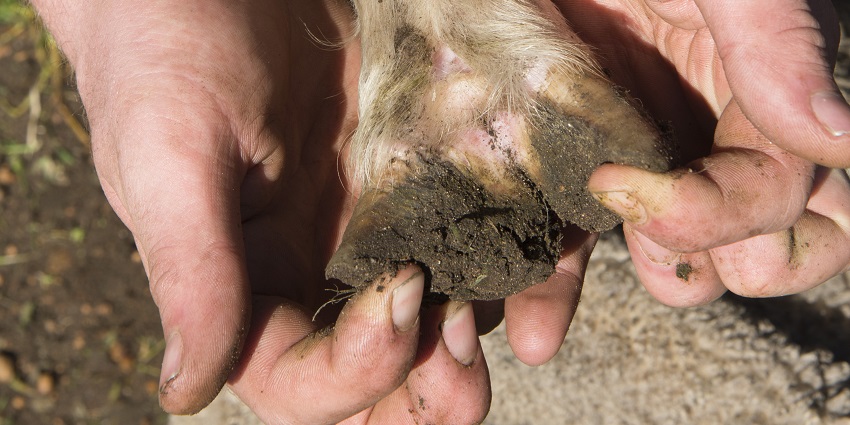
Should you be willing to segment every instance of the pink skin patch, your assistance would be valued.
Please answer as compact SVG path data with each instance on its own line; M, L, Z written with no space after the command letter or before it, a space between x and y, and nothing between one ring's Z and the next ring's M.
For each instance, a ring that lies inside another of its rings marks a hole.
M515 179L509 177L514 171L514 166L524 163L529 156L523 130L524 125L523 118L517 115L501 111L489 123L489 130L482 127L471 128L457 133L449 142L444 154L453 162L461 167L466 166L471 170L476 169L479 176L490 176L482 178L482 182L494 193L510 193L515 190Z
M488 115L484 111L488 93L488 81L483 77L475 74L465 61L448 46L442 45L433 54L433 74L435 81L425 116L432 116L432 122L440 122L455 130L449 134L442 133L440 139L446 156L460 165L465 165L471 168L485 168L492 176L503 175L513 163L527 163L528 155L524 118L520 115L503 111L493 112ZM541 62L529 69L527 84L529 91L542 89L548 75L548 65ZM487 127L483 124L485 117L488 121Z
M512 188L502 186L513 178L506 178L514 166L527 167L531 162L529 156L526 123L523 115L505 111L486 111L489 84L486 78L474 72L450 47L442 45L432 55L434 83L416 132L420 137L411 137L407 143L401 139L387 149L394 149L396 158L403 159L417 149L415 140L420 140L442 151L446 158L461 167L483 171L490 176L489 183L491 190L509 192ZM549 66L541 61L529 69L526 79L527 88L531 91L541 90L545 86Z
M439 81L448 78L450 75L458 73L468 73L472 71L462 58L457 55L452 49L445 45L443 45L436 50L432 56L433 71L435 80Z
M450 155L460 155L472 159L465 162L476 162L487 165L490 170L505 170L512 164L522 165L527 164L529 159L528 146L524 129L525 125L523 116L506 112L498 112L489 122L489 130L481 127L470 129L461 133L452 146Z
M514 161L521 164L527 164L529 157L527 142L525 139L526 132L524 116L502 111L495 114L494 118L491 120L490 125L496 140L496 147L500 150L509 152Z

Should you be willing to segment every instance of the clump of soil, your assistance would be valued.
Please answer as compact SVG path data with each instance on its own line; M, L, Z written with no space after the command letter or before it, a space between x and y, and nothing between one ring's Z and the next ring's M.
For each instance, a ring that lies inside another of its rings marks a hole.
M489 191L473 176L430 152L420 152L407 161L400 161L393 166L407 178L387 190L374 190L364 193L348 226L342 245L327 267L327 275L357 287L367 285L386 272L394 272L402 265L411 262L419 263L430 275L431 290L461 300L501 298L516 291L517 286L527 281L542 282L552 274L560 252L561 222L531 181L524 179L527 190L500 196Z

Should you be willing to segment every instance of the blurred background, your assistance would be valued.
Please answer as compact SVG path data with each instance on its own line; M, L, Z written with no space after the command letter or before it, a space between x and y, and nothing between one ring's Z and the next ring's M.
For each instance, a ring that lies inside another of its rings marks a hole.
M23 424L164 424L167 418L157 405L159 367L164 344L157 314L148 292L147 283L131 235L108 206L94 171L81 103L72 85L74 79L52 41L36 22L33 12L20 1L0 0L0 425Z
M164 343L156 309L151 301L144 273L131 235L108 206L94 172L83 110L73 86L73 77L48 35L43 32L30 9L18 1L0 0L0 424L165 424L168 418L157 405L158 375ZM836 71L842 89L850 91L850 59L845 42ZM844 0L835 0L844 23L850 22L850 7ZM754 313L763 307L758 301L734 301ZM836 312L835 322L846 323L848 318ZM832 351L847 354L847 348Z

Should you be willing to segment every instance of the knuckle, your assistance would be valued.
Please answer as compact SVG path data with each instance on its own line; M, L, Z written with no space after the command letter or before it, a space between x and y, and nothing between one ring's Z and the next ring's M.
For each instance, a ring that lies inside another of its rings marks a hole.
M375 347L361 350L360 354L353 357L352 361L346 363L349 370L349 382L358 382L363 394L369 398L378 398L390 393L397 388L405 381L412 366L412 356L400 355L396 350L386 350Z

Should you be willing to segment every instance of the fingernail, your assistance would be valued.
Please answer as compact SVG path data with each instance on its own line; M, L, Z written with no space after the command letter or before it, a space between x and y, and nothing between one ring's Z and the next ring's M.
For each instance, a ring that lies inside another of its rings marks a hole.
M168 340L165 349L160 380L159 392L162 394L167 394L170 385L179 374L181 369L183 345L182 344L182 338L179 331L175 331Z
M681 253L672 251L656 243L640 233L636 231L632 230L631 233L635 241L638 245L643 255L653 263L659 265L668 266L676 264L681 257Z
M647 219L646 211L642 204L635 197L629 193L624 191L614 191L610 192L605 192L593 193L594 197L607 208L619 215L625 220L633 224L639 225L645 223Z
M474 362L478 355L479 343L477 331L475 326L474 313L471 303L462 303L451 301L448 306L448 316L443 323L442 330L442 336L445 344L450 354L454 357L457 362L465 366L469 366Z
M418 320L419 314L424 288L424 274L418 270L393 291L392 308L392 318L395 328L400 332L404 332L408 331L414 327Z
M815 94L811 98L811 102L813 111L818 120L830 131L833 136L841 136L850 133L850 109L842 96L832 92L820 92Z

